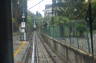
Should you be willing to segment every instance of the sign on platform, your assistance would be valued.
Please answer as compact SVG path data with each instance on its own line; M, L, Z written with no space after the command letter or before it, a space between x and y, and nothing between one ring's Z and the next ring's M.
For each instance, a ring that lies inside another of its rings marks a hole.
M25 16L22 16L22 18L25 18Z
M24 28L25 28L25 22L21 22L21 27Z

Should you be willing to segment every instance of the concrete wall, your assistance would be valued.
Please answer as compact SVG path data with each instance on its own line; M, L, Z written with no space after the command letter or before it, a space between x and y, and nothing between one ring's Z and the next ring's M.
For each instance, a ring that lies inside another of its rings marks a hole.
M45 43L47 43L47 44L54 53L57 54L60 59L63 59L61 60L65 63L92 63L92 60L93 62L94 63L96 63L96 59L95 57L94 61L93 61L92 57L93 59L92 55L85 52L79 49L74 48L64 44L63 43L56 40L51 37L48 36L43 34L42 36L44 39Z

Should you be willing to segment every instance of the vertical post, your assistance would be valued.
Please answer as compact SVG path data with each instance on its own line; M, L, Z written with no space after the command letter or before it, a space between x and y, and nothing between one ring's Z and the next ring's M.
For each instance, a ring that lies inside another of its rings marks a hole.
M78 35L78 31L76 31L77 38L77 42L78 50L80 48L79 45L79 40Z
M71 23L68 24L70 24L69 27L69 34L70 46L72 46L72 40L71 35L72 37L71 32L72 28L71 27Z
M93 22L92 15L92 11L91 0L89 0L88 12L89 22L90 33L91 43L92 55L92 63L93 63L94 59L94 53L93 40L93 31L92 33L93 29L92 22Z
M11 12L11 0L1 0L0 3L0 63L13 63L13 51L12 53L13 49L12 38L12 25Z
M52 0L52 24L53 22L52 29L52 33L53 31L52 36L54 39L54 21L53 17L54 15L57 16L53 13L55 12L54 7L55 3L56 4L55 0Z
M69 58L68 54L69 54L68 48L66 48L66 63L69 63Z
M26 41L26 32L24 32L24 41Z
M88 47L88 51L90 54L90 47L89 36L87 31L87 37Z

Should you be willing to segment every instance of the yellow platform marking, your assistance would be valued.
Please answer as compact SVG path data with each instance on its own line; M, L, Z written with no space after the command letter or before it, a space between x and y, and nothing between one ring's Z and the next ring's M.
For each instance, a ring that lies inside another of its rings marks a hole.
M21 52L22 48L26 45L27 45L27 42L25 41L21 41L23 42L20 42L18 47L16 49L14 53L14 57L15 56Z
M20 61L19 61L16 63L24 63Z

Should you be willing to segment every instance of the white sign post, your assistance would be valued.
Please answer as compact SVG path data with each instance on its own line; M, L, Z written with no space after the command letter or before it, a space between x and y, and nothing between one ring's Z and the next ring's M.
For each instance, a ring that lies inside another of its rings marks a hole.
M25 29L26 27L26 23L25 22L21 22L20 31L22 34L23 32L23 40L26 41L26 33ZM24 17L23 16L23 18L24 18Z

